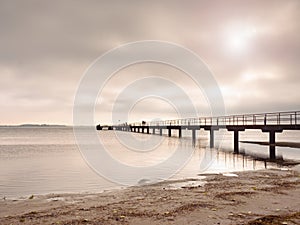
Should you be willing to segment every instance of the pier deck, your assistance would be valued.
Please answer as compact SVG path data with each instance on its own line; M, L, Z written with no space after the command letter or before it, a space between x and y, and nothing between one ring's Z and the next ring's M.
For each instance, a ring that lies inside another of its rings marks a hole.
M239 133L248 129L254 129L269 133L269 153L270 159L276 159L276 133L280 133L286 130L300 130L300 111L293 111L289 112L275 112L271 113L249 114L214 117L208 117L190 118L171 120L144 122L140 123L120 124L111 126L112 129L116 130L152 134L156 134L156 130L158 130L161 136L164 130L168 130L168 136L172 136L172 131L177 131L180 139L182 136L182 130L191 130L192 134L192 140L194 145L196 138L196 131L202 129L210 132L210 147L214 148L214 132L224 128L228 131L234 132L234 153L239 153ZM101 130L102 128L99 124L96 129Z

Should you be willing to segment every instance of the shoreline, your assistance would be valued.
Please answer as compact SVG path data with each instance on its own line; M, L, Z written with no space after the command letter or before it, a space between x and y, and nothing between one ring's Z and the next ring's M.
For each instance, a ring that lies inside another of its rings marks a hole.
M121 224L219 224L287 224L300 223L300 167L296 166L291 169L273 169L238 172L231 174L205 174L206 178L200 179L169 180L154 184L107 191L100 193L62 194L52 194L35 196L31 199L17 200L0 200L0 224Z

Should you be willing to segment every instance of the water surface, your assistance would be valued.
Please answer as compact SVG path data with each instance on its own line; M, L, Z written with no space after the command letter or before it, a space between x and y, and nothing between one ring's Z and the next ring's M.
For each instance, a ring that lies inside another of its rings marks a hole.
M12 198L37 194L77 192L97 192L122 187L96 174L86 163L82 157L75 142L72 127L59 128L49 127L37 127L33 128L19 127L6 127L0 129L0 197L5 197ZM99 138L104 143L112 157L121 162L134 167L154 165L165 160L172 155L179 145L181 151L187 151L193 148L194 150L189 162L179 171L170 178L174 179L192 177L198 176L199 173L210 173L260 169L266 167L263 162L255 161L248 157L241 155L237 155L231 154L232 150L232 134L226 131L223 136L216 135L216 145L229 152L223 152L208 148L209 141L207 132L202 131L197 133L197 139L195 149L192 145L189 131L184 131L182 140L175 137L170 138L165 136L158 146L158 147L147 152L132 151L122 144L116 136L114 131L100 131ZM258 153L264 155L268 155L268 147L257 145L240 143L241 149L249 154ZM264 141L268 140L268 135L257 131L241 132L240 140L249 140ZM296 159L300 159L299 149L288 148L284 147L278 147L276 152L285 158ZM277 139L281 141L292 141L297 142L300 136L298 132L288 132L277 135ZM128 133L118 133L129 138L131 137L146 141L149 139L149 135Z

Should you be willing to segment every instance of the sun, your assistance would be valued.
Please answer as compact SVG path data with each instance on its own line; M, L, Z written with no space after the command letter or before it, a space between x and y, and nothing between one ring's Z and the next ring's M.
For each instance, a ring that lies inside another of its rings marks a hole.
M242 74L242 79L244 82L248 82L256 80L257 77L255 73L251 72L246 72Z
M230 37L228 41L230 46L232 50L242 50L246 48L247 44L247 38L243 36L245 35L240 34L236 34L231 37Z
M252 42L252 40L256 32L256 29L254 28L236 27L238 28L234 28L228 29L228 31L226 33L226 44L230 51L235 52L243 52L249 48Z

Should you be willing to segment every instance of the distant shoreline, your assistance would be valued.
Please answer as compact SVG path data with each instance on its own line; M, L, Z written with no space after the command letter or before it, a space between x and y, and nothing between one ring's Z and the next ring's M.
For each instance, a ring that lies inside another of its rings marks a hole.
M55 125L49 124L22 124L20 125L0 125L0 128L18 127L24 127L33 128L38 127L36 128L45 127L63 127L61 128L66 127L70 127L72 126L62 125L57 125L53 124Z
M90 128L95 128L96 130L96 126L92 125L84 125L80 126L68 125L52 124L21 124L19 125L0 125L0 128L42 128L46 127L47 128L71 128L75 127Z

